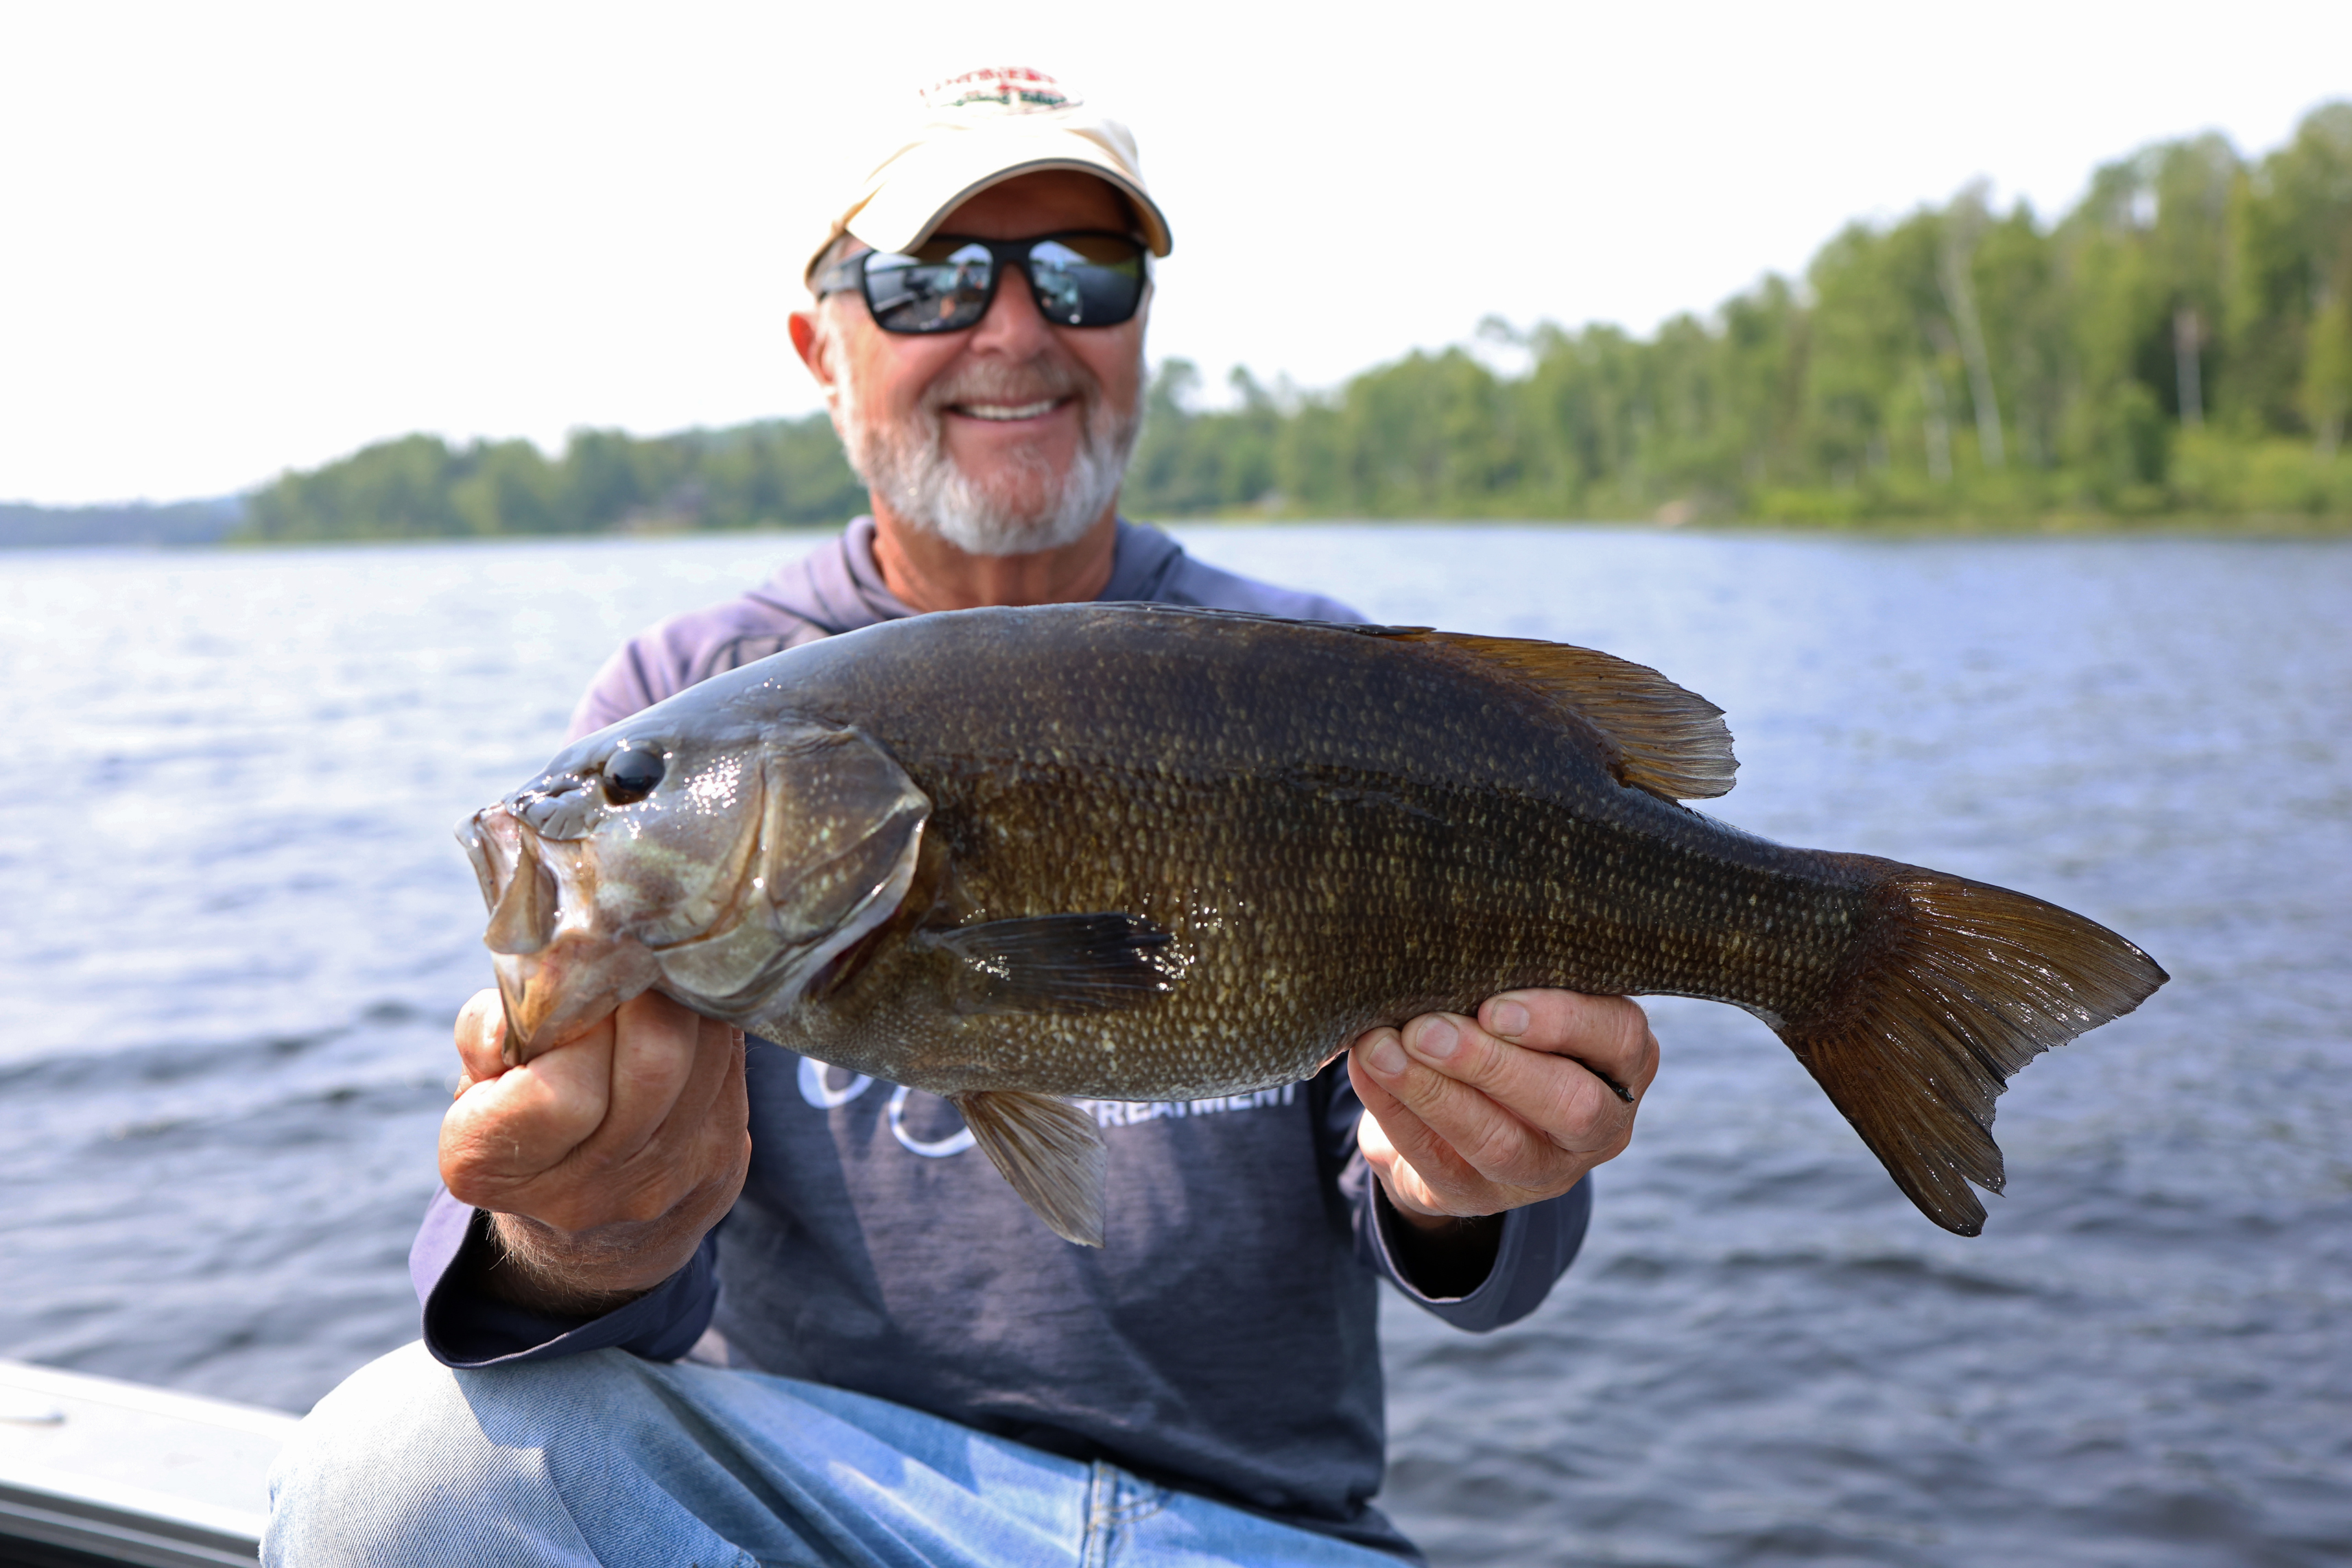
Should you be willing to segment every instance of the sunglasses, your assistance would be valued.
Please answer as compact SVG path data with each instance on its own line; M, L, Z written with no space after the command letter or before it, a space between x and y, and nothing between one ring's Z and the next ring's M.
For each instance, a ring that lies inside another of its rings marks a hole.
M1149 279L1146 246L1130 236L1103 231L1071 231L1013 241L938 235L908 253L864 252L829 267L815 282L818 298L855 289L861 290L876 322L887 332L914 335L954 331L974 327L986 316L1008 264L1024 272L1039 311L1050 323L1076 327L1109 327L1133 318Z

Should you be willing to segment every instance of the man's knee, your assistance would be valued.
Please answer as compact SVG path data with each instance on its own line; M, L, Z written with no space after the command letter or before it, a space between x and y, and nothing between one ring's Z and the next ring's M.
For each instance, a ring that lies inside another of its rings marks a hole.
M455 1372L436 1363L420 1344L411 1344L363 1367L320 1402L297 1430L270 1475L271 1517L263 1559L298 1568L341 1563L593 1562L549 1474L549 1433L578 1431L566 1408L577 1409L581 1383L609 1380L614 1373L593 1356L534 1365Z

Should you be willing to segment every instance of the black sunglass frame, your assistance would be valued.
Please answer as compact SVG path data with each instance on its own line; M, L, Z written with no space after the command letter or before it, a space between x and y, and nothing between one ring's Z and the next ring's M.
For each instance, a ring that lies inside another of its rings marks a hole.
M1151 278L1150 246L1135 235L1110 230L1072 229L1013 239L995 239L942 233L929 237L924 246L981 247L990 254L990 270L975 311L961 324L893 325L875 300L866 265L878 257L906 255L866 250L831 265L815 281L816 298L854 290L860 293L878 328L898 335L933 335L970 330L985 319L1006 272L1018 268L1030 288L1034 302L1050 323L1089 329L1113 327L1132 320L1150 288ZM1107 238L1132 247L1139 275L1133 298L1122 311L1096 321L1056 321L1053 303L1040 286L1034 265L1034 248L1048 242ZM945 260L916 265L942 266Z

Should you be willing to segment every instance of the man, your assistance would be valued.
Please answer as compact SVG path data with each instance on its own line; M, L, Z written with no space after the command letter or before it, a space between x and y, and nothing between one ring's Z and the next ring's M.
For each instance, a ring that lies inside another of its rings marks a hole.
M793 1058L649 994L523 1068L502 1069L495 995L477 996L457 1026L465 1076L441 1140L446 1185L415 1251L426 1339L363 1370L320 1405L280 1464L269 1563L1097 1563L1389 1564L1412 1549L1372 1506L1383 1442L1373 1297L1381 1276L1451 1322L1483 1330L1530 1311L1577 1250L1589 1208L1582 1175L1623 1148L1656 1046L1633 1003L1537 991L1370 1033L1310 1083L1211 1103L1093 1107L1109 1145L1108 1245L1076 1248L1038 1225L940 1102ZM921 611L1108 597L1353 619L1342 605L1216 572L1116 511L1140 405L1150 262L1171 243L1125 133L1033 72L988 72L935 91L930 121L879 169L810 261L814 307L793 317L793 335L871 493L873 515L752 594L649 631L607 665L575 717L575 733L600 728L717 671L813 638Z

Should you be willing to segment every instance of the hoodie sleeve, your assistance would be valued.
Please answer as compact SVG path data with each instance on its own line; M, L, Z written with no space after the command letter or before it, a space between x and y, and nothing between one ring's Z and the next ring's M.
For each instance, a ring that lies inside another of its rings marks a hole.
M573 711L565 737L567 742L603 729L657 702L676 682L654 660L661 650L650 634L631 640L617 650L596 674Z
M1336 1172L1336 1184L1349 1215L1357 1258L1423 1310L1465 1331L1484 1332L1516 1321L1532 1313L1572 1262L1587 1232L1591 1209L1590 1175L1560 1196L1506 1212L1496 1256L1484 1279L1462 1295L1434 1296L1416 1283L1401 1265L1392 1230L1400 1222L1356 1142L1357 1123L1365 1111L1348 1078L1344 1058L1328 1067L1320 1083L1328 1096L1321 1126L1326 1168Z
M619 1348L648 1360L673 1361L684 1355L708 1326L716 1302L715 1226L686 1266L651 1291L600 1316L582 1318L539 1313L496 1300L473 1287L471 1265L490 1247L488 1213L460 1204L445 1190L436 1193L409 1255L412 1280L423 1306L423 1337L429 1352L445 1365L460 1368L551 1360L603 1348Z
M790 567L765 589L667 619L628 639L596 673L573 712L565 740L574 740L618 722L712 676L826 635L824 626L774 596L799 581ZM799 589L792 604L813 604L812 590Z

